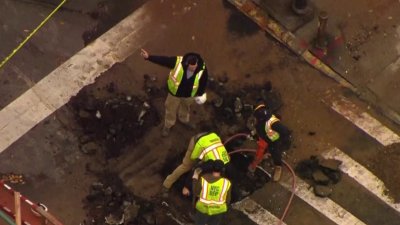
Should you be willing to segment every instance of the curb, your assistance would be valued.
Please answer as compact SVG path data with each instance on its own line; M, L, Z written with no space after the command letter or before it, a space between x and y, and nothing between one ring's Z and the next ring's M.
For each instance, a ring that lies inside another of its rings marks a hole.
M293 52L305 60L310 65L327 76L333 79L342 86L351 90L364 101L370 104L379 112L396 124L400 126L400 115L392 109L381 102L373 92L366 88L361 89L357 87L315 56L308 48L302 46L301 42L294 34L287 30L276 21L268 16L269 15L251 0L227 0L240 11L259 25L259 27L268 33L281 43L287 47Z

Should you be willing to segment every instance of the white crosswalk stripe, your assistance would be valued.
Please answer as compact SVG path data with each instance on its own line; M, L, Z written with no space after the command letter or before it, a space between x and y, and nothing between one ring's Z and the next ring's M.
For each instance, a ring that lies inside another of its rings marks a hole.
M341 225L361 225L365 223L360 220L330 199L328 198L324 198L316 197L309 185L298 177L296 177L296 190L295 194L300 198L322 214L328 218L335 223ZM289 181L283 181L279 183L281 183L287 190L291 191L291 185Z
M253 200L251 198L247 197L247 198L233 204L232 205L233 208L238 210L242 212L246 215L254 222L259 225L262 225L277 224L280 220ZM285 225L284 221L280 224Z
M48 116L65 104L85 86L94 82L96 78L106 71L115 63L124 61L125 59L147 41L144 30L151 19L149 15L147 7L150 4L146 4L140 8L82 50L68 60L15 100L0 111L0 153ZM147 36L154 36L154 29L152 34Z
M396 204L393 199L386 195L385 194L386 188L383 182L366 168L341 151L337 148L332 148L321 155L327 159L334 159L342 161L340 168L340 170L347 174L347 175L355 180L364 187L383 201L388 205L400 213L400 204Z
M369 114L363 111L353 103L341 96L340 99L331 103L331 108L341 115L354 124L383 145L386 146L396 143L400 143L400 138L398 135L374 118Z

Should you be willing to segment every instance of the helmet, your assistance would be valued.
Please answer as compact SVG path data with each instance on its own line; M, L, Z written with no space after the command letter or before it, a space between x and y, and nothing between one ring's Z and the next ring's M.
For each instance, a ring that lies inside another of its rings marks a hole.
M270 116L271 118L271 114L265 105L266 104L259 104L259 105L255 107L253 114L256 119L259 120L265 120L269 119Z

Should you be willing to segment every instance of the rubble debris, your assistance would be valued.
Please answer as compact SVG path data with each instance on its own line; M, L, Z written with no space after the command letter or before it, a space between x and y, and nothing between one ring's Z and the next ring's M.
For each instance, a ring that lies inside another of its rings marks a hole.
M111 158L119 156L123 148L129 144L137 142L146 132L150 128L160 123L160 117L158 112L151 104L145 97L127 95L120 93L116 93L112 96L105 97L104 99L98 99L82 90L78 95L73 98L69 104L74 108L77 114L77 121L82 126L84 135L88 136L87 140L83 141L81 149L85 154L91 155L95 153L93 143L87 146L86 142L93 142L101 147L97 148L103 152L106 158Z
M324 185L314 185L314 192L316 196L321 197L328 197L332 194L333 190L333 189L329 184L328 186Z
M230 125L237 124L245 129L246 127L247 120L252 117L252 114L255 103L256 104L261 100L265 102L271 110L275 113L279 110L282 105L282 101L279 93L272 89L270 81L262 85L248 85L244 87L238 91L227 91L225 87L215 87L215 85L210 85L210 89L217 94L218 97L213 101L214 110L215 116L214 123L218 126L225 124Z
M303 179L309 180L314 187L314 191L317 196L321 197L325 197L330 195L333 191L333 185L339 182L341 178L341 173L339 169L339 166L342 162L338 160L330 159L325 159L319 158L315 156L311 156L310 159L304 160L299 162L295 169L296 173Z
M329 177L327 177L321 170L317 170L313 172L312 176L314 181L318 184L325 185L329 184L330 180Z
M87 211L87 217L83 223L89 225L108 224L113 225L122 224L131 225L135 224L150 225L156 224L156 214L155 205L152 203L136 196L123 185L122 180L119 179L117 174L107 172L103 172L99 177L99 181L93 183L90 188L89 193L84 200L84 207Z
M334 159L320 159L319 161L319 165L324 168L329 169L334 171L338 171L339 170L339 166L343 163L341 161Z
M0 180L4 182L8 182L12 184L25 184L26 182L23 175L21 174L10 173L6 174L0 174Z
M94 142L89 142L85 144L84 144L80 147L81 151L85 154L92 155L96 153L96 152L99 148L99 146Z
M144 80L144 84L143 89L146 93L148 95L154 97L159 97L161 96L163 92L158 86L157 82L157 78L153 76L147 75L149 74L144 74L143 76Z

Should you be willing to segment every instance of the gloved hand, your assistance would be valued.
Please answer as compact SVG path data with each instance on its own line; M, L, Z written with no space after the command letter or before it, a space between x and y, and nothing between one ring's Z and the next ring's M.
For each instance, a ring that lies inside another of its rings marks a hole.
M185 196L189 196L190 194L190 190L186 187L185 186L182 190L182 194Z
M198 104L204 104L206 102L207 98L207 96L205 92L203 95L195 97L195 102Z
M198 180L199 176L202 171L202 169L200 168L196 168L194 171L192 178Z

